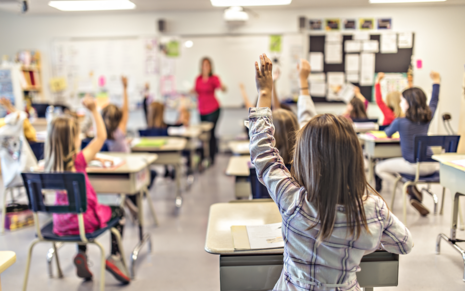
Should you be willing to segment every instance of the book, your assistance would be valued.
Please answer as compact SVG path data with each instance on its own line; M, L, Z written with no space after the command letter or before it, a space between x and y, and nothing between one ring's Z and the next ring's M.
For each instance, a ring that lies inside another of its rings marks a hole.
M135 140L133 144L137 147L160 147L164 146L167 142L167 140L165 139L156 139L144 138L140 138L142 139Z
M395 133L389 138L384 131L371 131L367 133L366 134L366 135L374 138L374 139L399 139L400 137L398 132Z
M116 157L99 153L95 156L95 159L90 162L89 161L88 167L93 168L102 168L109 169L107 168L113 169L118 167L124 164L125 160L119 157Z
M284 241L282 235L282 222L279 223L262 225L248 226L231 226L231 232L233 237L234 247L235 250L260 250L265 249L284 248Z

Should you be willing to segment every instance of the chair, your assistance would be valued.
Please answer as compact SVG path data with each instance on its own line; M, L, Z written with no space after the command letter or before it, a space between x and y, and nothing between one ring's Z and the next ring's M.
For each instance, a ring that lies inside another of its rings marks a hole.
M139 135L142 137L151 137L164 136L168 136L168 128L151 128L149 129L143 130L139 130Z
M271 198L265 185L261 184L257 177L256 170L254 167L249 169L250 171L249 178L250 176L250 182L252 195L252 199L269 199Z
M127 268L120 235L118 231L113 227L118 224L119 218L112 219L108 222L106 227L98 230L92 233L85 233L85 228L83 214L87 209L87 201L85 179L84 175L80 173L22 173L23 180L28 196L29 202L29 206L33 213L37 239L32 242L29 248L23 287L23 291L26 291L32 253L33 247L40 242L51 242L54 248L55 258L60 279L62 276L57 250L57 243L95 244L100 248L101 254L100 290L103 291L105 286L105 252L103 247L96 239L109 229L116 236L117 240L125 267ZM59 236L53 233L53 221L41 228L39 220L38 212L44 212L50 214L61 214L72 213L77 214L79 225L79 235L65 236ZM44 204L43 198L44 190L54 191L65 190L68 196L69 205L63 205L49 206Z
M366 118L368 119L353 119L352 121L355 123L376 123L376 124L378 123L378 119L370 119Z
M439 171L427 176L420 176L420 162L437 162L430 157L432 156L431 147L441 147L445 153L449 153L456 152L460 136L423 136L419 135L415 137L415 143L414 154L416 165L417 166L415 175L411 175L399 173L398 178L395 180L391 204L391 209L393 209L396 191L398 183L402 180L404 182L403 189L404 198L403 203L403 221L406 225L407 203L407 187L419 184L428 184L428 186L432 184L439 184L440 180ZM434 198L434 213L437 214L437 205L438 201L437 196L433 194L427 189L423 189ZM445 189L443 186L440 215L442 215L445 195Z
M42 142L29 142L30 147L33 152L35 157L36 157L37 161L43 160L44 158L44 143Z
M93 140L89 138L88 138L81 140L81 149L83 149ZM105 142L100 150L100 152L109 152L109 147L106 141Z

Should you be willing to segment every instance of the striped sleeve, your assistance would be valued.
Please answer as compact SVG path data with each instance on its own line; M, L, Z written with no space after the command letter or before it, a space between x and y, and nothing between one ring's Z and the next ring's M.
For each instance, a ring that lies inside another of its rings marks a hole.
M381 246L387 251L392 253L401 254L406 254L410 253L413 247L413 240L410 232L407 228L394 214L390 212L385 202L381 200L382 204L379 211L380 213L380 217L384 224L383 232L381 239Z

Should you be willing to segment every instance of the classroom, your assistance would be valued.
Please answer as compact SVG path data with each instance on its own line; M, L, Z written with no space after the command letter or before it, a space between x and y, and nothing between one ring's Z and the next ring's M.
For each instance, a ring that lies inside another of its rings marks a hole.
M126 291L137 290L247 291L464 290L465 274L465 190L465 0L52 0L0 0L0 291L33 290Z

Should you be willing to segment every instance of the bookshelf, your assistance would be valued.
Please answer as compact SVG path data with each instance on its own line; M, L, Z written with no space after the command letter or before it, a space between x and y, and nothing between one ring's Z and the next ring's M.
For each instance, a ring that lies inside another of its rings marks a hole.
M43 100L42 72L41 67L41 56L40 52L36 51L25 50L23 51L19 51L16 57L16 62L21 65L21 73L20 77L21 85L24 97L26 100L37 101Z

